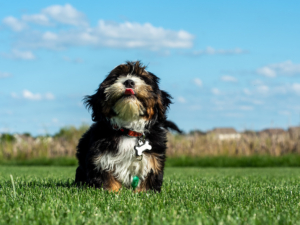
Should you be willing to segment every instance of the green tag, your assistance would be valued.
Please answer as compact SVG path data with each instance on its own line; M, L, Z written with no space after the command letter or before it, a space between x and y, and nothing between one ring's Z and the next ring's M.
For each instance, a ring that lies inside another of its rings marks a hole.
M134 191L135 189L138 185L139 181L139 177L138 176L134 176L132 181L131 185L133 189Z

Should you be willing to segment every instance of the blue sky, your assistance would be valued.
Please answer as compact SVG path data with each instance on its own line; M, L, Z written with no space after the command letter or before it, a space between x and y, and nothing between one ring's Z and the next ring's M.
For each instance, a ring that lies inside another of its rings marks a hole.
M300 1L174 1L170 2L154 1L90 1L10 1L0 2L0 132L29 132L34 135L57 132L60 127L70 125L78 126L83 123L91 123L90 113L85 109L82 103L83 96L93 94L106 75L117 65L127 60L140 60L147 65L149 70L161 78L161 88L169 92L174 98L169 114L169 119L174 120L185 132L194 129L209 130L215 127L233 127L240 131L246 129L260 130L269 127L284 127L300 125L300 42L299 15Z

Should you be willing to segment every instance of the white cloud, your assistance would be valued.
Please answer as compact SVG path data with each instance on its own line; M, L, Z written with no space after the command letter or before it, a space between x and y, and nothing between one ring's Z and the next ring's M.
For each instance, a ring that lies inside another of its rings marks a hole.
M209 46L206 49L202 50L195 51L194 50L193 55L226 55L243 54L248 53L248 51L240 49L241 48L229 49L215 49Z
M219 95L221 93L219 89L217 88L212 88L211 90L214 95Z
M73 6L69 4L65 4L64 6L60 5L56 5L50 6L42 10L42 13L50 17L54 20L58 22L63 24L67 24L76 26L80 26L84 25L84 26L88 25L84 14L76 10Z
M84 61L84 60L80 58L75 58L73 59L69 57L65 56L63 58L64 61L73 63L77 64L85 62Z
M57 24L72 25L76 27L71 29L67 26L64 26L59 30L46 31L38 27L30 29L22 35L19 36L15 46L29 48L64 49L73 46L109 47L114 48L141 48L153 50L157 50L165 48L192 48L194 36L186 31L182 30L177 31L165 29L161 27L157 27L149 23L142 24L133 22L116 23L99 20L98 24L94 27L90 26L85 19L85 15L77 10L69 4L64 5L58 5L50 6L42 10L40 14L23 15L20 20L13 17L7 17L2 21L16 31L22 31L29 25L26 23L34 23L42 25L52 25Z
M292 84L291 89L292 87L292 89L295 93L300 94L300 83L296 83Z
M265 94L269 92L269 87L265 85L261 85L256 88L257 92L261 94Z
M16 93L14 92L11 93L11 97L16 99L21 98L29 100L36 100L34 101L41 100L51 100L55 99L55 96L51 93L49 92L44 94L36 93L35 94L30 91L25 89L20 96Z
M186 99L182 97L178 97L178 102L182 103L186 103Z
M254 95L259 95L259 96L268 94L269 95L278 95L295 94L300 95L300 83L292 83L294 84L289 84L275 85L271 87L263 84L256 86L254 89L250 90L246 88L242 91L247 95L251 95L256 96ZM256 103L259 104L260 104L260 102ZM252 103L256 104L255 102Z
M4 72L0 72L0 80L2 78L6 78L12 76L10 73Z
M36 58L34 54L30 51L22 51L15 49L14 49L10 52L12 53L2 53L1 55L6 58L15 59L30 60L34 60Z
M236 78L232 76L225 75L221 77L221 80L227 82L237 82L237 79Z
M24 15L22 16L22 20L26 22L29 22L41 25L47 26L51 25L49 18L46 15L42 14L35 14L31 15Z
M286 61L284 62L267 65L256 70L257 73L268 77L275 77L278 75L291 75L300 74L300 64L295 64L291 61Z
M202 87L203 83L201 79L197 78L196 77L193 81L198 87Z
M33 93L27 90L24 90L22 94L22 97L26 99L33 100L41 100L42 98L41 94L37 93L38 94L33 94Z
M48 100L52 100L55 99L54 95L51 93L49 92L45 94L44 98Z
M258 73L265 76L270 77L274 77L276 76L276 72L272 69L266 66L258 69L257 68L257 73Z
M25 24L23 21L17 19L17 18L10 16L7 17L2 20L2 22L3 24L8 27L14 31L19 32L27 28L26 22Z
M142 24L126 22L118 24L119 23L111 23L100 20L97 26L93 28L89 27L81 29L71 30L64 30L57 33L48 31L43 33L36 32L31 35L20 40L18 44L23 47L34 48L63 49L72 46L85 46L100 47L123 48L143 48L153 50L158 50L164 48L188 48L192 46L193 36L185 31L175 31L169 30L159 27L155 27L149 23Z

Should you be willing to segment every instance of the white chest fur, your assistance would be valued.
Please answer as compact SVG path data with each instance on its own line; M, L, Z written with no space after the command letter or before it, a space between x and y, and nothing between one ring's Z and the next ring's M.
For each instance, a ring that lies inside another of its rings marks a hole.
M113 176L123 184L124 186L130 188L132 180L134 176L139 176L140 180L144 180L151 169L148 160L149 162L148 156L144 154L142 161L138 161L136 157L136 153L133 146L137 145L137 138L124 136L125 137L121 137L118 148L118 152L116 156L109 153L102 155L94 161L98 169L113 171Z

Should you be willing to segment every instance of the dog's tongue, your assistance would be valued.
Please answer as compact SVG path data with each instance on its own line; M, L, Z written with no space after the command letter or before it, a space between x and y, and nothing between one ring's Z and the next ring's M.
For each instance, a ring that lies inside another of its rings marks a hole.
M128 88L125 90L125 95L134 95L135 94L133 90L134 89Z

